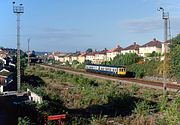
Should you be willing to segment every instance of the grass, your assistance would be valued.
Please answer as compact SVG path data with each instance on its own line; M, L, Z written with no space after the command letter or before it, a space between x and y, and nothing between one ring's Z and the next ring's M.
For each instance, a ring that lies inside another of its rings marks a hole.
M67 73L63 71L56 71L52 69L48 69L41 67L36 66L25 70L25 75L29 77L30 76L35 76L32 78L36 78L36 82L32 85L30 80L25 80L24 89L30 87L37 93L43 96L44 100L45 100L43 104L37 106L38 110L50 115L55 114L67 113L69 116L69 120L65 123L77 125L76 124L82 125L80 124L96 125L105 124L113 121L113 123L132 124L138 123L141 124L150 123L150 121L153 121L152 124L158 123L166 118L164 122L169 124L178 123L177 120L179 117L178 109L179 105L179 101L168 100L168 98L161 98L162 94L155 90L151 89L144 89L136 85L128 86L122 88L117 85L113 84L109 81L104 80L87 78L80 75L75 75ZM161 118L157 119L156 115L161 114ZM167 118L169 114L173 116L168 118ZM172 122L174 117L176 122ZM172 103L173 101L173 105L168 105ZM153 120L148 120L152 118ZM175 93L174 98L174 99L176 95ZM143 118L145 119L143 122Z

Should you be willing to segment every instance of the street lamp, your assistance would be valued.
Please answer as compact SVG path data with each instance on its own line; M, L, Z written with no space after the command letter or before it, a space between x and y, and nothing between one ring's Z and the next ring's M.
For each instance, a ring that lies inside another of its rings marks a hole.
M160 7L158 10L158 11L162 11L162 18L164 21L164 60L163 64L164 62L163 67L163 90L165 95L167 90L166 80L167 76L166 75L166 62L167 54L166 56L167 47L168 33L168 28L169 14L168 12L165 12L164 8Z
M15 2L13 2L13 14L14 12L17 16L17 91L20 91L21 80L20 65L20 16L23 12L24 14L24 9L23 4L19 4L19 6L15 6Z

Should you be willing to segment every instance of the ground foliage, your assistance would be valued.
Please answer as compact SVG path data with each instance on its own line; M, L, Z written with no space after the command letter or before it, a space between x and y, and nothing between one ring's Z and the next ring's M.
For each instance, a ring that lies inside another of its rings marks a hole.
M170 48L170 56L169 54L170 58L170 72L172 77L177 77L175 78L180 79L180 34L178 35L174 38L171 40L172 45L171 43Z
M175 94L170 94L164 99L161 92L150 89L143 89L135 85L122 87L118 85L113 84L109 81L93 79L86 78L81 75L75 75L67 73L63 71L56 71L52 69L46 69L42 67L35 66L27 69L25 73L27 77L32 76L37 79L36 85L31 85L31 81L27 80L25 81L24 88L29 87L35 92L42 96L44 100L44 103L35 107L43 114L53 115L57 114L66 113L68 116L68 121L66 121L66 124L80 125L84 125L119 124L117 123L126 124L161 124L163 120L164 124L170 124L179 123L179 110L180 101L173 101L178 99L180 97ZM172 117L168 117L168 115L172 115ZM162 116L157 118L157 115ZM55 124L50 122L49 124Z

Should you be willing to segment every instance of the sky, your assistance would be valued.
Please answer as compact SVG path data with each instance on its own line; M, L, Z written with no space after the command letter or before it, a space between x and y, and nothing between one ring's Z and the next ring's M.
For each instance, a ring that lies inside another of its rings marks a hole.
M37 51L60 51L67 52L84 51L88 49L86 48L91 48L95 50L101 50L105 48L110 49L115 47L119 45L124 48L133 43L136 42L140 45L144 44L155 38L163 42L163 27L162 12L157 11L157 8L162 7L166 10L165 11L170 13L171 28L171 32L173 37L180 33L180 0L14 0L16 3L16 5L23 4L24 8L24 12L21 16L21 49L25 51L27 50L28 42L27 41L30 37L30 49ZM0 46L12 48L16 48L16 14L13 13L13 9L12 0L0 0Z

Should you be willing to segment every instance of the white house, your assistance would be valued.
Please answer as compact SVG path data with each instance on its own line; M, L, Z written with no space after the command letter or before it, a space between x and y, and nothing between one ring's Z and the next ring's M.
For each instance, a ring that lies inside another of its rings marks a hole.
M153 39L153 40L139 47L139 55L143 57L147 57L149 54L153 52L160 53L162 52L162 43L159 41L155 39Z
M139 47L140 47L135 41L134 44L131 45L127 47L122 50L121 51L122 54L129 53L134 53L139 54Z
M107 61L107 54L106 54L108 50L106 49L103 50L99 52L96 52L95 55L95 61L94 59L95 63L96 64L101 64L103 62Z
M78 62L80 63L84 63L86 59L86 54L87 53L83 52L78 56Z
M86 55L86 59L84 60L88 60L92 62L93 64L95 61L95 53L97 52L90 52L92 53L87 53Z
M107 61L109 61L119 54L122 52L120 51L124 49L118 45L117 47L107 51Z

